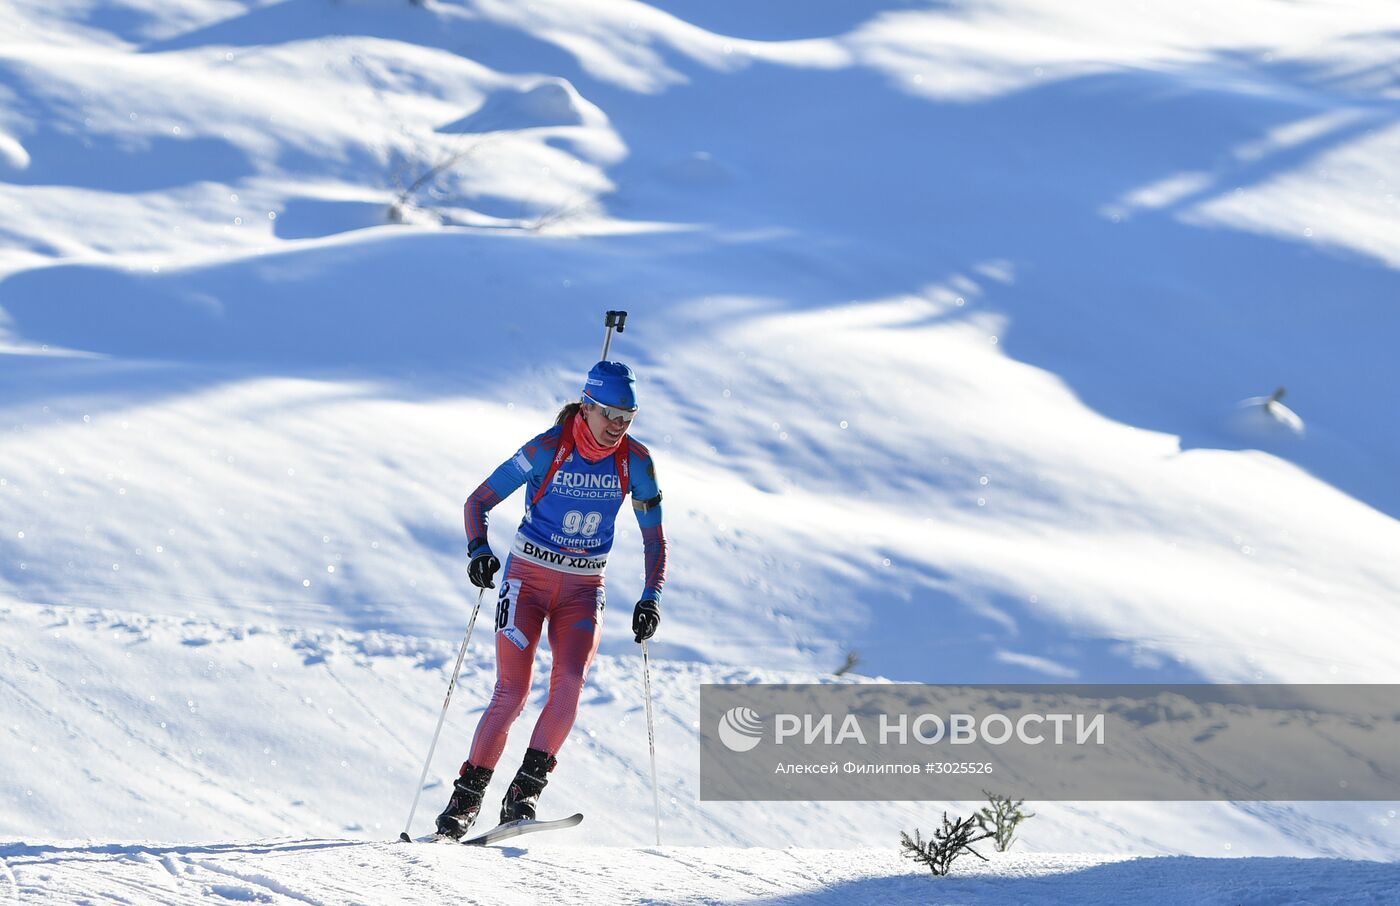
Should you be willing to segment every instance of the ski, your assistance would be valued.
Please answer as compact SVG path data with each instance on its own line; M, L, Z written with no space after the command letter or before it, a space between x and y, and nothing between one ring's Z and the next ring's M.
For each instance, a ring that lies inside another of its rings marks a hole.
M498 841L525 834L548 830L567 828L578 825L583 819L582 813L576 813L566 818L546 821L523 819L504 823L477 836L461 841L463 845L486 846Z

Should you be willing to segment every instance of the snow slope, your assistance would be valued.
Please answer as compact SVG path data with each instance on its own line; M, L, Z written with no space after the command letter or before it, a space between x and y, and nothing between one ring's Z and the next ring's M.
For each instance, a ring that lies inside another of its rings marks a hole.
M231 625L194 618L15 604L0 610L0 719L10 752L7 782L19 807L4 813L4 832L33 839L38 821L46 837L111 841L196 840L313 834L387 840L402 829L456 653L457 641L338 630L313 631L269 624ZM901 830L934 823L943 807L965 810L973 805L912 802L743 803L698 801L700 683L831 682L830 676L670 660L656 663L652 675L663 842L669 845L748 846L895 846ZM1037 851L1086 851L1146 854L1338 856L1393 859L1400 851L1393 804L1038 803L1021 846ZM584 811L588 844L634 846L655 842L640 658L603 655L593 668L574 734L548 788L547 811ZM411 833L429 833L495 678L490 650L480 634L473 641ZM1151 749L1136 756L1176 776L1191 769L1177 754ZM529 733L515 733L502 764L519 762ZM523 719L530 722L545 698L545 688L536 688ZM494 805L510 778L507 770L487 794Z
M1231 56L1251 16L1183 51L1193 28L1175 21L1125 67L1112 15L1097 39L1040 49L1009 39L1052 13L1036 5L866 12L843 36L729 40L659 9L537 3L535 20L498 4L315 3L187 5L188 19L130 15L101 34L36 4L24 27L58 37L6 44L11 131L29 162L9 175L10 245L0 297L16 352L7 358L6 556L0 581L20 599L95 605L138 594L163 612L184 612L191 584L217 591L198 611L211 618L284 608L293 623L445 633L461 592L455 499L550 417L591 357L599 310L625 303L635 323L618 347L646 376L647 412L636 431L660 453L678 552L667 636L670 655L747 664L757 647L789 668L836 665L850 644L873 670L910 679L1390 679L1398 493L1388 461L1400 448L1393 419L1379 419L1395 325L1393 268L1361 247L1388 237L1325 178L1331 236L1279 238L1210 219L1204 211L1262 193L1285 205L1303 153L1362 155L1379 180L1362 195L1393 215L1390 81L1341 74L1385 7L1359 5L1321 26L1310 4L1292 10L1271 61ZM998 73L1039 62L1041 75L980 79L975 93L892 78L918 35L927 57L957 38ZM1239 425L1232 407L1285 383L1308 434ZM402 187L454 160L403 215L418 226L382 226ZM145 553L174 529L197 546L174 558ZM636 575L638 555L623 539L619 574ZM1211 179L1177 171L1217 160ZM1085 34L1080 18L1050 29Z
M858 650L863 673L907 681L1396 681L1400 422L1393 418L1399 248L1396 14L1388 2L1187 2L1129 12L1106 0L732 5L688 2L304 0L15 0L0 11L0 591L5 601L5 721L15 770L0 833L207 841L200 813L213 810L245 835L391 837L413 781L471 600L463 569L461 499L570 397L595 354L600 312L627 307L632 323L613 348L643 376L638 435L658 454L673 552L657 666L670 731L683 735L702 678L822 677ZM1395 857L1392 806L1041 805L1025 845L1042 850ZM596 684L556 788L589 807L592 842L635 846L649 794L636 728L635 649L622 624L642 571L635 530L620 533ZM847 829L828 845L881 845L940 807L817 804L783 809L698 804L682 741L662 763L674 794L667 843L806 845L813 826ZM430 812L486 692L489 656L475 662L425 800ZM494 515L492 541L503 549L522 505L515 499ZM1260 403L1282 384L1294 421L1275 419Z

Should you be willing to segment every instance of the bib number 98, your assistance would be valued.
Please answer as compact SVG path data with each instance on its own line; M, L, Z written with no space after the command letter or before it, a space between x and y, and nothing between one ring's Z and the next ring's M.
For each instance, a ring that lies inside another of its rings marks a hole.
M495 618L495 630L499 632L510 623L511 597L512 585L510 581L503 581L499 592Z
M602 518L602 514L598 512L590 512L586 514L576 510L571 510L564 515L562 525L564 532L569 535L577 535L587 537L594 535L599 528Z

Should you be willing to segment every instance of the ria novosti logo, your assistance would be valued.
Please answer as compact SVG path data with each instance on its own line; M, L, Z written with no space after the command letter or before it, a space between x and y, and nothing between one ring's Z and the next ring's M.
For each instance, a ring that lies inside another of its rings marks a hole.
M761 740L763 732L763 720L753 709L745 707L733 707L723 714L718 722L718 736L725 746L736 753L748 752L755 748Z

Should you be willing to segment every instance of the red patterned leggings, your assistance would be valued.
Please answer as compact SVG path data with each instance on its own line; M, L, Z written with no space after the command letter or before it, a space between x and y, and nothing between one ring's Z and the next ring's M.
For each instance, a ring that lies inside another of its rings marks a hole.
M513 556L507 559L495 612L497 679L490 701L477 726L469 757L472 765L494 769L503 753L510 727L523 711L531 681L535 653L546 619L553 662L548 697L535 726L529 747L556 755L574 724L583 684L601 638L600 620L604 604L604 577L566 574Z

